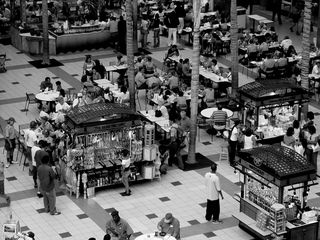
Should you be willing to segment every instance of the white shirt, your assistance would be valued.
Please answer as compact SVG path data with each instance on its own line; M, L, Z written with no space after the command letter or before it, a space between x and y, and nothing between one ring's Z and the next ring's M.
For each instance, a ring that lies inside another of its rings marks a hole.
M219 178L215 173L209 172L205 174L205 183L207 195L207 199L212 201L220 199L219 198L219 191L221 191L220 182Z
M56 112L64 111L68 111L70 108L70 107L65 101L62 105L59 103L56 104Z
M86 103L84 99L82 98L76 98L75 100L74 98L73 105L72 103L73 107L79 106L78 107L84 106Z
M244 136L244 149L252 149L253 147L253 135L249 136L248 138L248 136Z
M35 157L36 152L39 150L41 150L41 148L37 146L33 146L31 149L32 163L33 166L36 166L36 162L34 157Z
M121 165L122 163L123 168L128 168L130 165L130 161L131 163L130 158L126 159L122 159Z
M285 39L281 42L280 46L281 45L285 51L286 50L292 45L292 40L290 39Z
M24 136L26 144L28 147L32 147L34 146L34 142L37 141L37 136L34 130L28 129L27 128L24 132Z
M233 129L231 133L230 140L232 141L236 141L239 139L237 137L238 131L237 127L233 127Z
M318 64L314 65L313 69L312 70L312 74L316 75L320 75L320 71L317 65Z
M166 107L167 106L162 105L159 109L161 111L162 115L162 117L166 118L164 119L169 119L169 116L168 111Z

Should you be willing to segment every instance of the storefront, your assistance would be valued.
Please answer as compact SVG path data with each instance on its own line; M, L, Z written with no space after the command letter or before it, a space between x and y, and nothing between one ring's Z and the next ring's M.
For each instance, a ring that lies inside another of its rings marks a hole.
M140 119L140 115L136 113L124 105L108 103L98 103L72 109L66 116L66 123L70 133L69 148L65 159L66 165L65 171L67 186L75 191L77 198L83 193L84 198L92 196L96 190L103 188L107 188L121 183L121 151L127 148L130 152L131 167L130 165L131 174L129 180L132 182L148 179L153 179L155 169L154 162L155 158L150 158L146 154L142 155L143 149L143 139L153 137L143 132L144 128Z
M279 79L275 80L268 80L251 82L239 88L239 100L244 109L242 117L244 123L249 127L253 128L259 137L258 143L265 144L269 144L278 143L282 141L288 127L292 126L293 120L301 120L301 105L309 101L309 96L307 91L301 87L292 83L290 80L284 79Z
M318 236L318 224L316 212L306 207L308 192L313 185L316 185L316 169L304 157L289 148L281 146L263 146L254 149L239 151L239 162L235 169L240 172L241 180L241 193L239 197L240 205L240 212L232 215L239 220L239 226L243 228L259 239L270 239L271 236L284 236L287 240L294 239L316 240Z

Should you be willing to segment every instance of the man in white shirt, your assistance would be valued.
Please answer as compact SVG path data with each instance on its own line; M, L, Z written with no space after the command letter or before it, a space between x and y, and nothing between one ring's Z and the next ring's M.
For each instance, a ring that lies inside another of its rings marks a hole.
M205 176L205 183L207 195L207 202L206 215L205 217L207 221L211 221L216 224L218 223L222 223L223 222L219 220L220 211L219 194L223 200L224 198L221 190L219 177L216 175L217 165L218 164L213 164L211 167L211 172L206 173Z
M35 143L37 140L37 136L35 130L37 127L37 123L35 121L31 121L30 124L30 128L25 130L24 132L24 136L25 142L27 146L27 157L29 161L30 170L32 170L32 162L31 149L34 145L34 141Z
M125 192L121 193L122 196L129 196L131 195L131 191L129 187L129 177L131 173L130 169L130 165L131 161L130 158L130 154L129 150L125 149L123 149L122 152L122 163L121 161L122 167L122 183L124 184L125 188Z
M282 41L280 45L286 53L286 51L287 51L289 47L293 44L291 39L287 36Z
M38 145L36 140L34 143L34 145L31 149L32 166L32 171L34 183L34 188L38 188L37 179L37 166L35 158L35 155L38 150L42 150L41 149Z
M79 107L83 106L87 104L85 100L83 99L83 95L82 93L78 93L77 96L76 100L75 98L72 105L74 107Z

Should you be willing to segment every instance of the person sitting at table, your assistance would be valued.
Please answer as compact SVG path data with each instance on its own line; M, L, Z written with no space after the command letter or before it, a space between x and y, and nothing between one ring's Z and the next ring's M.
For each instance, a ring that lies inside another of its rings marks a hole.
M127 64L126 63L126 61L124 60L122 55L117 55L117 59L116 66L119 66Z
M188 58L187 58L183 60L182 69L182 80L185 84L189 85L191 82L191 71L190 62Z
M258 46L254 43L253 39L250 39L249 43L247 47L247 53L250 61L251 60L256 60L258 50Z
M153 76L148 78L146 81L146 83L149 89L156 89L160 87L162 83L161 79L159 77L159 73L157 72L155 72Z
M214 107L215 105L215 92L212 86L212 83L208 83L206 87L203 91L202 94L204 97L204 101L206 104L208 108Z
M144 64L145 71L145 75L147 78L153 76L154 72L155 74L156 69L156 65L152 62L152 58L151 56L147 56L146 58L147 60Z
M298 54L297 53L293 45L289 46L289 47L286 53L285 54L287 58L290 57L294 57Z
M259 47L258 46L261 56L261 57L265 57L267 54L269 50L269 45L268 47L267 41L266 43L265 41L261 43Z
M286 67L288 64L288 60L281 51L278 55L278 59L275 65L277 68Z
M225 131L227 119L227 112L222 110L222 105L220 104L217 105L217 110L213 112L211 118L213 121L213 127L217 132L217 137L222 136L224 129Z
M314 66L313 66L311 74L315 76L315 78L319 78L320 76L320 60L316 61L316 62Z
M170 236L173 236L175 239L180 240L180 224L179 220L174 217L173 217L172 213L167 213L164 218L161 219L157 226L158 230L162 233L165 233Z
M213 73L218 74L220 73L220 69L218 65L218 63L216 59L212 59L212 64L211 68Z
M92 69L92 80L95 81L93 80L97 80L101 79L101 75L100 74L95 67Z
M140 67L144 67L144 63L141 61L143 60L141 56L140 55L137 59L137 60L134 67L136 71L139 71Z
M41 82L40 87L40 91L45 91L46 89L50 91L51 90L53 90L53 83L52 85L50 77L46 77L44 81Z
M50 122L49 123L49 118L46 116L42 116L40 119L41 123L40 128L43 130L49 130L47 131L52 132L53 130L53 128Z
M62 112L60 113L64 114L68 111L70 110L70 106L65 102L63 97L61 96L59 96L56 101L57 103L55 108L55 112L57 113Z
M166 84L168 85L169 89L173 90L174 89L179 87L179 81L178 77L175 76L175 72L174 71L170 71L168 74L168 79Z
M288 48L293 45L293 43L291 39L290 40L289 36L285 36L283 40L281 41L280 45L284 51L285 52L287 52Z
M148 88L147 81L147 80L144 75L144 71L145 71L143 66L138 69L138 72L135 77L135 82L138 89L146 89Z
M130 99L129 96L129 92L125 86L122 86L120 90L120 95L119 93L117 101L120 103L128 103Z
M170 46L165 56L165 59L176 56L177 57L180 55L177 45L174 44Z
M268 71L274 69L275 65L275 60L268 54L259 69L259 76L261 79L261 75L262 73L266 74L267 72Z
M160 110L162 117L163 117L168 120L169 118L169 116L167 108L164 104L165 104L166 96L163 96L163 99L159 98L158 101L158 105L157 110Z
M58 94L64 98L66 94L65 95L65 90L63 89L61 85L61 81L58 81L54 84L56 84L56 91L60 93Z
M208 56L203 56L203 61L201 63L204 68L210 70L212 66L212 62L211 58L207 57Z
M262 21L260 21L257 27L257 33L263 33L268 30L268 28L264 22Z
M101 79L104 79L106 71L105 67L100 62L97 58L95 61L94 59L95 65L95 67L94 67L96 70L100 75Z
M88 104L83 97L83 93L78 93L77 96L78 97L74 99L73 102L72 106L75 107L80 107Z
M185 96L184 95L183 91L180 91L179 90L178 95L175 99L174 101L176 104L179 111L183 111L182 110L186 111L187 109L187 100Z

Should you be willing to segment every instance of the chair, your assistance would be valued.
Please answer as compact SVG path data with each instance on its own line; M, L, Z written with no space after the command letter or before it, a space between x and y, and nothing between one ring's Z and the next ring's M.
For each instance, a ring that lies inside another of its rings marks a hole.
M200 118L198 118L197 125L198 139L199 143L201 141L200 138L200 129L207 130L212 128L211 124L205 121L207 120ZM213 141L213 136L211 133L211 141Z
M29 104L38 104L38 99L37 101L36 97L34 93L26 93L26 98L24 110L26 112L26 116L29 108Z
M3 73L7 71L6 66L5 68L6 54L0 54L0 73Z

